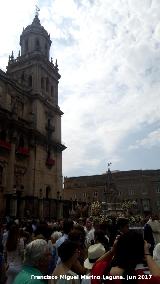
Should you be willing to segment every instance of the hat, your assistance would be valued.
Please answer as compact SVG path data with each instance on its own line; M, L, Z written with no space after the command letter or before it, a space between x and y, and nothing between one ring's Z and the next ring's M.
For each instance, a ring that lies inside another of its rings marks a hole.
M100 243L92 245L88 248L88 257L85 261L84 263L84 267L88 269L92 269L93 265L96 261L99 258L105 253L105 249L103 245Z

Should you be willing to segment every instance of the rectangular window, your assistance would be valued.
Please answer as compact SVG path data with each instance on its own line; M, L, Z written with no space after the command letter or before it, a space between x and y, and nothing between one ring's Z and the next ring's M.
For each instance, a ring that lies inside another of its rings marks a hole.
M129 189L129 195L134 195L135 194L135 190L133 189Z

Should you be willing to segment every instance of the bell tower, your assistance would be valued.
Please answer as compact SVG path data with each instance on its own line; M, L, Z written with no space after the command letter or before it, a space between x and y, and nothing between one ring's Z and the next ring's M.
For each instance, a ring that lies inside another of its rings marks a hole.
M20 37L20 50L17 57L15 57L13 51L9 57L7 69L5 76L9 82L6 88L7 92L5 99L8 100L8 108L11 112L9 117L11 126L11 133L14 129L14 138L12 149L12 163L9 163L12 171L12 178L8 179L10 183L7 190L11 192L14 183L17 167L25 166L24 182L23 186L23 198L25 198L26 208L31 207L30 209L33 215L46 216L55 215L62 211L62 186L63 182L62 175L62 151L67 148L61 143L61 117L63 114L58 104L58 86L60 77L57 60L50 59L50 54L51 40L49 34L41 24L39 19L38 10L37 11L31 24L24 28ZM26 158L22 160L22 153Z
M57 61L56 59L54 64L52 57L50 61L50 49L52 41L50 39L50 35L44 28L41 24L39 18L38 12L36 9L36 13L31 25L28 25L24 30L24 27L20 38L20 42L21 50L16 58L14 58L13 50L9 58L7 69L7 74L15 80L20 84L32 91L33 94L38 94L44 97L56 105L58 105L58 81L60 78Z
M58 87L60 76L57 63L57 60L50 59L51 38L40 22L38 13L39 9L36 9L36 13L31 24L24 28L20 37L20 50L17 57L15 57L13 51L9 57L6 73L0 70L0 164L0 172L1 176L0 187L4 191L3 202L5 204L3 209L6 215L17 217L29 216L46 218L50 217L61 218L63 209L63 188L62 165L62 153L67 147L61 143L61 118L63 114L58 104ZM2 190L0 190L0 205L1 203L1 195Z
M20 37L21 55L23 56L28 55L34 52L38 52L43 54L48 60L49 58L49 52L51 44L50 36L42 26L41 27L40 21L37 14L36 14L34 19L33 20L32 24L25 29L23 31Z

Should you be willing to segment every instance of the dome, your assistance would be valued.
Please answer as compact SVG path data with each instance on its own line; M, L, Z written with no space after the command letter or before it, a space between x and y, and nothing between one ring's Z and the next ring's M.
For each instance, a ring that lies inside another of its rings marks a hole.
M35 16L31 25L29 25L24 29L23 30L23 31L20 37L20 45L21 43L22 37L26 37L25 36L29 34L27 33L33 33L39 35L41 34L43 36L48 40L50 41L50 35L48 33L41 24L39 19L37 14L36 16L35 14Z

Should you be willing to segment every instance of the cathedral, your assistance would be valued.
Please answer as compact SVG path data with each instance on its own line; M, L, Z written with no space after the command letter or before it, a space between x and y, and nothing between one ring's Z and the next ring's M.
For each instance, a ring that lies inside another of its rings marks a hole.
M38 12L36 12L33 22L25 28L20 36L20 44L21 50L15 59L13 52L9 57L6 73L0 70L0 216L11 216L20 218L37 217L46 218L50 217L59 218L63 215L62 184L63 184L62 169L62 151L66 148L61 141L61 117L63 113L58 105L58 85L60 77L57 60L50 59L50 53L51 41L50 36L41 24L39 18Z

